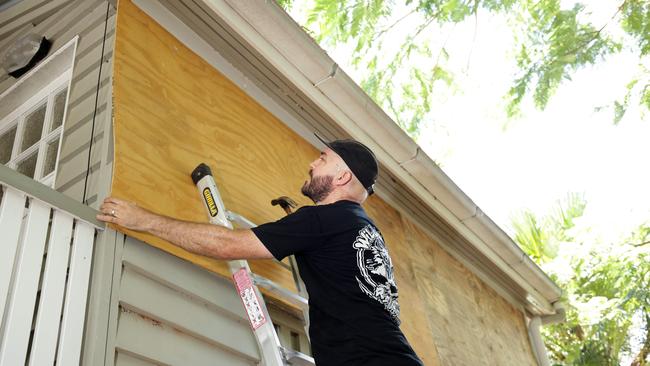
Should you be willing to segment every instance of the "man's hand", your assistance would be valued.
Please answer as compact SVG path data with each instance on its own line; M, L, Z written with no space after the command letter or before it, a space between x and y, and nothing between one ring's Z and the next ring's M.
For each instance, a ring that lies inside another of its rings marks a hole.
M221 226L204 223L187 222L156 214L139 207L134 203L111 197L107 197L100 207L100 212L97 216L98 220L112 223L136 231L146 231L184 249L194 253L219 259L267 259L274 257L250 229L232 230Z
M126 201L112 197L107 197L99 208L101 213L97 215L97 219L101 221L108 222L136 231L146 231L151 229L153 222L159 216L147 210L137 206L135 203Z

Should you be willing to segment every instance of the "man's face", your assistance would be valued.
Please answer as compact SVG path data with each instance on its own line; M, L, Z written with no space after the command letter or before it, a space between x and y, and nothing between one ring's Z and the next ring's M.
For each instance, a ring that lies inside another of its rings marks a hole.
M324 199L331 193L334 188L333 182L336 175L340 170L340 164L342 160L338 155L328 148L321 153L318 159L314 160L310 165L309 176L309 180L306 180L301 190L303 194L311 199L314 203L318 203Z

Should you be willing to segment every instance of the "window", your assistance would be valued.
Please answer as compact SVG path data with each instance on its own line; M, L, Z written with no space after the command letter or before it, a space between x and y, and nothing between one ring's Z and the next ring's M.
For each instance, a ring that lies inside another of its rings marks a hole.
M295 309L289 308L277 301L268 297L264 297L265 302L274 327L279 338L281 345L286 348L311 356L311 349L309 341L304 328L304 321L299 311Z
M48 186L54 186L67 103L72 72L72 57L76 38L56 52L23 77L13 86L0 96L0 157L0 163L9 167Z
M54 185L54 177L62 132L62 126L67 102L68 86L68 80L56 80L53 84L47 86L34 100L30 100L0 123L0 162L14 169L23 174L50 186Z

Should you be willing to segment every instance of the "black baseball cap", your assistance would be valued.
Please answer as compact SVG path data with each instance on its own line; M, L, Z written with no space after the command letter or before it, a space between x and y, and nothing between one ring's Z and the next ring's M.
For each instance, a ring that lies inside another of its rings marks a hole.
M374 154L367 146L353 139L345 139L328 142L315 133L313 134L324 144L340 156L370 195L374 193L374 185L376 181L378 173L378 163Z

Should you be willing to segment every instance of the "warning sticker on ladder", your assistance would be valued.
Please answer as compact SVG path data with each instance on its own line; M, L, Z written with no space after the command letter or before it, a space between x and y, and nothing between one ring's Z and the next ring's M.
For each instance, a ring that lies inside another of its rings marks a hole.
M256 330L266 322L266 318L263 312L258 298L255 292L252 281L246 269L243 268L232 275L239 295L243 303L249 319L252 329Z

